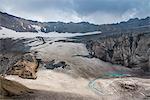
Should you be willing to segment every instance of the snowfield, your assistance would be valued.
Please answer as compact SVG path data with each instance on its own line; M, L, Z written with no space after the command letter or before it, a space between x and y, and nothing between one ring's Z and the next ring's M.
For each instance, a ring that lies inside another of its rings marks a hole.
M54 32L44 33L39 31L38 33L30 32L17 32L10 29L9 29L2 27L2 29L0 31L0 38L5 38L9 37L14 38L32 38L40 36L43 37L69 37L80 36L87 35L98 34L102 33L100 31L85 33L62 33ZM39 30L39 28L36 29Z

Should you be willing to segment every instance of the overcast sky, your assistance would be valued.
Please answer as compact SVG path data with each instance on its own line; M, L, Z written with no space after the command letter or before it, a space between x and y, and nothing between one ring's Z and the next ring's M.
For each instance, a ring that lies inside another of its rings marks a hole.
M149 16L150 16L150 0L0 0L0 11L9 13L10 14L21 17L33 20L44 21L48 22L49 21L57 21L70 22L70 21L74 22L87 21L92 23L99 24L110 23L119 22L123 20L128 20L129 18L133 18L137 17L142 18Z

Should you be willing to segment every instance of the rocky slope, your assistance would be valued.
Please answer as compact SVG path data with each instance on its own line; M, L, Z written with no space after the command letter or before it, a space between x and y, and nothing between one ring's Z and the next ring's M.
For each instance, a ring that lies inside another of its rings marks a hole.
M11 15L6 13L0 12L0 26L10 29L14 30L18 32L36 32L41 31L45 33L52 32L66 33L64 32L73 33L84 33L88 32L99 31L98 27L100 26L92 24L91 24L87 22L76 23L70 22L71 23L55 22L40 22L36 21L28 20L18 17Z
M90 51L92 56L96 57L105 61L110 62L115 64L119 64L130 67L131 68L139 68L144 70L145 71L150 71L150 33L148 32L149 33L131 34L125 34L115 35L109 36L104 38L104 37L94 41L94 40L87 42L87 46L89 50Z
M127 31L128 32L132 31L134 32L141 31L150 30L150 17L145 18L141 19L135 18L136 19L131 19L126 22L122 22L114 24L111 24L97 25L86 22L73 23L73 22L68 23L58 22L40 22L36 21L28 20L18 17L11 15L6 13L0 12L0 26L17 31L18 32L36 32L41 31L45 33L52 32L66 33L64 32L73 33L84 33L97 31L101 31L103 33L107 33L107 34L111 32L123 32Z
M27 94L32 93L32 90L19 83L14 81L8 80L0 76L0 99L6 99L8 97L19 95Z

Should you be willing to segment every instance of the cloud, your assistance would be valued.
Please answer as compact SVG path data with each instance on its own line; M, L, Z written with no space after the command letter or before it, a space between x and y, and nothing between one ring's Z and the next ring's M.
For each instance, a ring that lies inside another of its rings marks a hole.
M131 9L130 9L125 12L122 16L121 18L124 20L128 20L130 18L135 18L138 13L138 10L135 8Z
M1 0L0 6L0 10L14 15L29 19L41 21L60 21L67 22L74 21L72 22L88 21L92 23L100 24L105 23L110 23L119 22L122 20L128 20L129 18L140 17L145 17L150 16L150 0Z

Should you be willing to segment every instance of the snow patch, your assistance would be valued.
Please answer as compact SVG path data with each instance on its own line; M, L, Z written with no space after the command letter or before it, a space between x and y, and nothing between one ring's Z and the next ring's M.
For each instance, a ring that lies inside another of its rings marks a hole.
M28 25L28 28L31 29L31 27L32 26Z
M100 31L85 33L64 33L52 32L46 33L40 32L36 33L30 32L17 32L10 29L9 29L2 27L2 30L0 30L0 38L9 38L7 37L16 38L22 38L20 37L25 38L33 38L38 36L45 37L69 37L80 36L89 35L96 34L100 34L101 32ZM39 30L39 27L38 28Z
M41 32L41 27L37 25L31 25L35 30L39 32L40 30Z
M22 29L26 29L24 26L23 22L20 22L22 27L24 28Z

